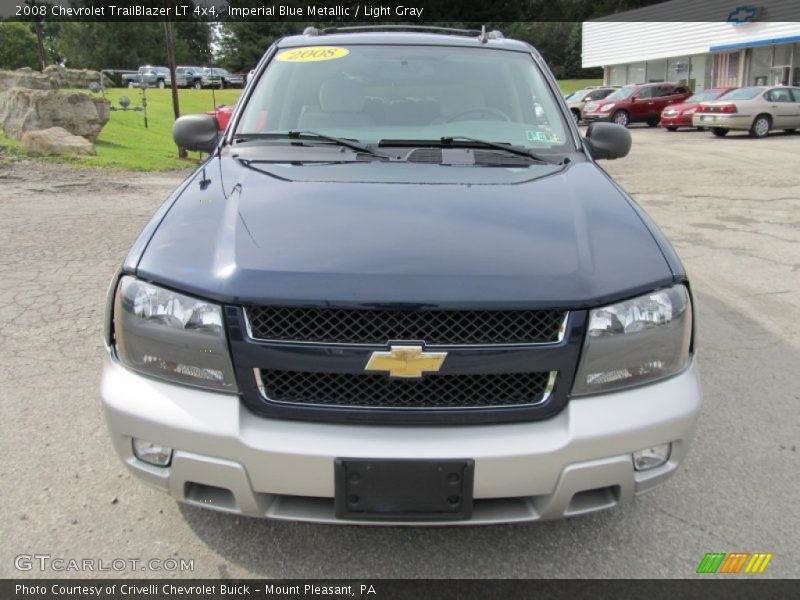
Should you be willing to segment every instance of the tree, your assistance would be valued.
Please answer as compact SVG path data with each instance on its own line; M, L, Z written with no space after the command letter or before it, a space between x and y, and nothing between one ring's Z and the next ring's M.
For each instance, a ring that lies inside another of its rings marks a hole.
M28 25L20 22L0 22L0 68L15 69L22 67L39 68L39 57L37 47L37 39Z

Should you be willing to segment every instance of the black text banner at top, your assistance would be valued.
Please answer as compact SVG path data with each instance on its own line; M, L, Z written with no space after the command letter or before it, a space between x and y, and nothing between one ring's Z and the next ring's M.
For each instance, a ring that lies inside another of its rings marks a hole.
M368 0L45 0L0 0L0 18L13 20L88 21L223 21L253 22L262 21L291 21L310 25L339 26L380 24L457 26L471 28L514 22L575 22L595 19L644 22L685 21L730 22L729 15L742 7L742 0L629 0L625 2L578 2L571 0ZM758 0L757 21L800 21L800 2L783 0Z

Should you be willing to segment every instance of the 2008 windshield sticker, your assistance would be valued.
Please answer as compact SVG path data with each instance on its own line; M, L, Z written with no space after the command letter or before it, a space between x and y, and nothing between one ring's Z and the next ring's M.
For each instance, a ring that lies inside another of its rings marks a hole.
M318 47L310 47L298 48L284 51L278 54L276 60L284 62L312 62L336 59L349 55L349 50L338 47L316 46Z

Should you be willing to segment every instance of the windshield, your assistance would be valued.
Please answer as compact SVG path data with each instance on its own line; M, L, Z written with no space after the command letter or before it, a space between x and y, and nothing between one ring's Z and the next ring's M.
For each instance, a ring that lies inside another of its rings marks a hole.
M590 90L586 89L581 89L576 91L575 91L566 96L565 97L566 100L574 99L576 98L580 98L587 94Z
M608 100L620 100L625 99L631 96L636 91L636 87L624 87L607 96L605 99Z
M721 100L744 100L753 98L764 90L764 87L748 87L731 91L718 98Z
M494 49L445 46L371 45L348 45L284 49L273 58L247 103L235 134L243 136L305 130L371 144L394 141L439 140L443 137L464 136L540 150L567 151L566 125L540 71L528 53Z

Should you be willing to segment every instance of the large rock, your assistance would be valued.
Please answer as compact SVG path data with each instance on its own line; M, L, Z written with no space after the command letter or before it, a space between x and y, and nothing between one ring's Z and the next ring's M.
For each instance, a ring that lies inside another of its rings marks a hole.
M60 155L69 154L96 155L94 145L85 138L73 134L61 127L52 127L44 130L28 131L24 132L21 138L21 148L29 154L48 155Z
M24 132L55 127L62 127L72 134L82 136L93 143L110 116L110 105L108 101L82 92L69 92L58 90L36 90L20 88L13 88L0 95L0 126L7 138L19 140Z
M113 85L107 76L97 71L82 69L68 69L59 65L49 65L42 73L26 67L15 70L0 70L0 93L4 92L13 87L43 90L68 88L79 89L88 89L89 85L94 82L100 83L102 81L107 88Z

